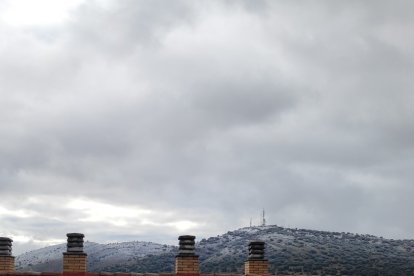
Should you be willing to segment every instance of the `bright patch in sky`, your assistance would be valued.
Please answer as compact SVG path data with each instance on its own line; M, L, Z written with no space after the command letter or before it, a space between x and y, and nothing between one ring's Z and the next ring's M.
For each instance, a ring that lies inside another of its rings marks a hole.
M31 217L30 213L26 210L11 210L6 208L2 206L0 206L0 218L3 216L11 216L21 218L26 218Z
M14 26L48 25L61 23L70 18L70 12L81 4L85 0L35 0L37 1L29 0L12 0L14 1L9 1L2 5L3 11L0 13L1 21Z
M197 227L198 225L197 223L190 221L176 221L178 222L174 222L167 224L176 228L177 230L182 231L186 231Z
M19 235L13 235L11 236L14 242L18 242L23 243L32 242L38 244L39 244L42 246L54 245L55 244L64 243L65 241L65 239L52 239L42 240L36 239L31 236Z
M76 199L71 201L68 205L69 208L79 210L83 212L85 216L80 221L97 222L108 222L117 226L127 226L127 221L133 218L138 218L146 214L148 214L152 211L137 208L132 206L128 207L121 207L103 203L93 201L84 199Z
M80 219L83 222L102 222L109 223L115 226L122 227L126 227L130 225L132 221L138 222L142 225L162 226L163 225L171 226L179 231L185 231L196 228L199 225L195 222L187 220L172 221L168 222L161 213L153 210L143 209L136 206L117 206L109 204L93 201L89 199L78 198L70 201L67 205L67 208L80 211L83 213Z

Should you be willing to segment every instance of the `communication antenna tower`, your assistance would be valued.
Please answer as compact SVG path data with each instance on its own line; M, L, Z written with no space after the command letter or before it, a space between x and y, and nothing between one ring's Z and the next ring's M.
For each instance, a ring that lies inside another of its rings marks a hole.
M265 211L264 207L263 209L262 214L262 226L266 226Z

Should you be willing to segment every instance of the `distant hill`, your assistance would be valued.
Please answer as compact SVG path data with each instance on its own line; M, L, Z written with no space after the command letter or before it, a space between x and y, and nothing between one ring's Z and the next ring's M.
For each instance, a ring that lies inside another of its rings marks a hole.
M117 265L136 261L149 256L157 256L175 249L175 246L156 244L158 243L131 241L133 242L128 242L104 244L89 242L84 242L84 250L88 255L88 271L104 271L110 267L116 267ZM24 253L16 257L15 263L16 267L16 270L25 271L33 271L54 272L61 271L63 266L62 253L66 251L66 244L59 244ZM123 269L118 271L125 271Z
M197 253L200 257L200 268L202 272L242 272L243 264L247 257L247 246L249 241L259 239L266 241L266 254L270 264L270 273L311 272L326 275L355 275L414 276L414 240L399 240L385 239L369 235L299 229L292 229L275 226L245 227L219 236L201 240L196 245ZM128 242L104 245L95 243L87 242L84 249L88 254L88 265L89 271L105 271L168 272L174 270L174 258L177 252L177 247L146 242ZM50 271L60 271L62 266L62 252L66 251L63 244L32 251L16 257L16 265L19 270Z

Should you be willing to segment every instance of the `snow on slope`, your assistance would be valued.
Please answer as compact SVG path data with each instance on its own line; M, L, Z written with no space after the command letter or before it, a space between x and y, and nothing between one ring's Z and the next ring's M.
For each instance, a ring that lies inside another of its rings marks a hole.
M50 246L35 250L27 252L17 256L15 262L15 264L17 269L21 267L26 267L32 264L43 263L48 261L51 260L62 258L62 253L66 251L66 244L60 244L56 245Z
M128 242L104 244L89 242L84 242L84 250L88 255L88 267L93 268L102 264L106 264L106 265L134 258L138 258L146 256L150 254L155 255L161 254L174 248L173 246L157 244L158 243L133 241L132 242ZM24 253L16 257L16 270L31 270L31 266L37 265L37 267L42 264L46 267L52 263L56 266L60 266L62 259L62 255L66 250L66 244L55 245Z

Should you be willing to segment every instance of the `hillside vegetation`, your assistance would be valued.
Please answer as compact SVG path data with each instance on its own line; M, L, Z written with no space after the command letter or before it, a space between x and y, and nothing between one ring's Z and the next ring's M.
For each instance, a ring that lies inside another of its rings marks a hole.
M203 239L197 243L196 248L197 253L200 257L200 268L202 272L242 272L243 264L247 257L247 246L249 241L258 239L266 241L266 256L269 261L271 273L310 272L325 275L371 275L396 276L414 275L414 240L394 240L368 235L286 228L275 226L248 227L228 232L220 236ZM94 243L85 243L85 250L88 254L88 271L166 272L174 270L174 260L178 247L144 242L127 242L105 245ZM20 270L51 271L60 271L62 254L65 248L63 244L23 254L17 257L16 262Z

